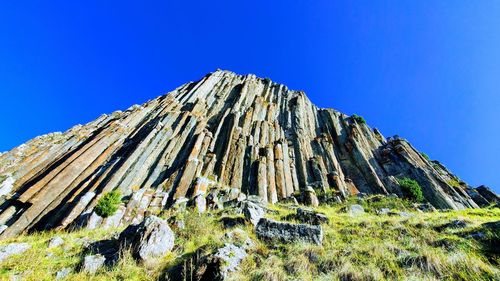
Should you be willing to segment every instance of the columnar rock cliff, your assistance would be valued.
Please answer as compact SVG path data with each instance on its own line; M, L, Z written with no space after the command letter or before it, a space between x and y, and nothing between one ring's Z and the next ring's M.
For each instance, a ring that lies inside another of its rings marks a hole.
M289 90L286 86L250 75L243 76L219 70L196 82L188 83L165 95L141 105L135 105L125 111L102 116L89 124L76 126L64 133L54 133L36 138L0 156L1 194L0 221L3 237L9 237L27 231L57 228L61 229L78 226L95 227L108 227L140 221L146 212L153 213L185 203L197 206L201 211L212 203L220 204L243 196L256 195L266 202L273 203L294 197L306 204L316 204L328 195L337 200L361 193L402 194L396 178L408 177L417 180L422 187L425 199L438 208L458 209L478 206L468 193L466 184L451 186L449 181L457 178L439 163L427 160L407 141L398 137L385 139L377 129L372 129L359 120L331 109L318 108L300 91ZM104 219L92 211L99 198L105 193L118 188L124 196L123 204L115 215Z

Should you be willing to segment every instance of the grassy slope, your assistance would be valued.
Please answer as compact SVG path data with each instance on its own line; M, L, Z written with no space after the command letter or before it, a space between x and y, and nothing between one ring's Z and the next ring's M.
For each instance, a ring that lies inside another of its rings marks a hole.
M368 212L364 215L353 218L340 211L348 203L329 206L320 206L318 210L328 215L330 222L324 228L324 242L322 247L306 244L269 244L258 241L249 225L242 226L257 243L256 247L242 263L240 271L232 274L229 279L236 280L439 280L500 280L499 258L486 253L481 243L469 238L463 238L464 233L476 230L481 223L500 220L499 208L427 213L410 212L415 215L410 218L374 214L381 207L388 207L398 210L409 210L408 204L400 200L385 198L377 202L360 201ZM24 254L12 257L0 264L0 279L7 280L13 275L18 274L25 280L53 280L56 272L65 267L76 268L82 259L82 245L81 238L88 237L94 240L110 237L120 229L107 230L83 230L70 233L55 233L49 232L26 235L0 243L29 242L33 247ZM173 229L177 236L174 251L153 265L137 265L128 254L124 253L121 262L114 267L102 270L95 275L74 272L66 280L157 280L168 267L184 261L188 255L204 245L208 250L217 248L225 241L224 232L218 218L229 210L200 215L190 211L182 215L185 222L185 229ZM465 229L447 229L438 232L434 228L455 219L461 219L470 223ZM269 206L275 211L267 216L280 220L295 210L286 205ZM56 234L66 240L63 245L54 249L47 249L47 241Z

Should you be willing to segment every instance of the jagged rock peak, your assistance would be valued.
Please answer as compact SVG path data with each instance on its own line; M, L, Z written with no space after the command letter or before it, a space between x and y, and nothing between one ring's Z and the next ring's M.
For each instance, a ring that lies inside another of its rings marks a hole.
M248 198L264 203L275 203L281 200L297 200L302 203L316 205L322 201L339 200L359 193L402 194L396 178L408 177L417 180L422 187L425 198L436 207L456 209L478 206L467 192L468 186L464 183L460 186L450 184L450 180L459 179L437 162L430 162L405 140L398 137L385 139L379 131L371 128L363 122L331 109L319 109L307 98L304 92L289 90L286 86L251 75L238 75L228 71L217 70L198 81L185 84L165 95L125 110L102 116L85 125L78 125L63 133L55 133L36 138L0 156L0 192L3 202L0 207L1 237L9 237L25 231L57 228L62 229L74 227L108 227L140 222L146 212L154 214L168 208L182 208L187 204L196 206L200 212L208 208L220 208L226 202ZM114 216L102 218L93 211L99 199L106 193L117 189L125 199Z

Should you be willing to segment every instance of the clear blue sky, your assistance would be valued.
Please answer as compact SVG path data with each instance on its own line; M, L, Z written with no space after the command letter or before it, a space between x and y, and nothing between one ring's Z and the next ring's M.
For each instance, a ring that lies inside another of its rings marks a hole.
M1 1L0 10L0 151L8 150L38 135L54 131L63 131L75 124L88 122L102 114L125 108L163 94L188 81L196 80L217 68L228 69L241 74L252 73L286 84L291 88L305 90L312 101L321 107L332 107L349 114L356 113L365 117L370 125L378 128L387 136L397 134L410 140L415 146L441 162L472 185L486 184L500 190L500 1L227 1L145 1L49 1Z

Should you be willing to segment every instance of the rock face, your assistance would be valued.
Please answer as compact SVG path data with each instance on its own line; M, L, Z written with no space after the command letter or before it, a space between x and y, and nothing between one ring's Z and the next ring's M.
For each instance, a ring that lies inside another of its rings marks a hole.
M219 70L207 75L197 82L190 82L161 97L109 115L104 115L85 125L78 125L63 133L55 133L38 137L0 156L0 168L1 186L0 225L8 225L0 237L11 237L23 232L56 228L65 229L88 217L104 193L118 188L125 197L130 198L117 217L93 220L93 226L125 225L141 221L147 211L156 211L177 206L196 205L201 213L206 208L221 207L222 201L213 197L224 193L224 200L237 199L240 195L257 196L266 203L288 200L292 195L304 203L317 205L321 194L329 193L340 199L360 193L402 194L396 179L404 177L415 179L422 187L425 198L435 207L443 209L458 209L478 206L466 191L467 185L456 187L449 185L449 181L457 178L437 162L429 162L407 141L398 137L385 139L377 129L372 129L361 121L331 109L318 108L307 98L304 92L289 90L286 86L250 75L245 76ZM209 194L210 201L202 202Z
M322 243L323 234L321 226L317 225L299 224L293 224L284 222L280 222L264 218L262 218L257 225L255 230L257 235L260 239L274 241L272 240L277 240L285 243L294 242L306 242L321 245Z
M258 225L257 224L261 218L265 216L265 210L261 207L256 204L249 201L245 203L243 207L243 213L248 220L254 225Z
M132 251L132 255L137 259L144 262L162 257L173 248L174 244L175 236L174 234L168 225L167 222L155 216L149 216L144 219L144 221L137 225L130 225L120 234L119 241L122 248L130 246Z

